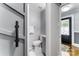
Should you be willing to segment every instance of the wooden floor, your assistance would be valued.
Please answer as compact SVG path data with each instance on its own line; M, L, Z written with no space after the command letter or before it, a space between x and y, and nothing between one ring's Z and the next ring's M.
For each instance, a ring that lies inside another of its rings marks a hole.
M79 56L79 48L74 46L72 46L71 53L70 51L71 56Z
M71 45L65 45L69 47L69 51L68 51L71 57L72 56L79 56L79 48Z

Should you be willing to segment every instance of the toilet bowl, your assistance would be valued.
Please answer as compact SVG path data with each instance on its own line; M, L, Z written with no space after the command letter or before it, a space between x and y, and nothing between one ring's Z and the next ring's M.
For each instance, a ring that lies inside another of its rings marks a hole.
M42 41L40 40L35 40L37 41L33 41L34 51L37 56L43 56L41 46Z
M36 56L36 54L34 50L32 48L31 52L30 50L28 55L31 56Z
M32 50L31 48L29 52L29 56L43 56L41 46L42 41L40 40L36 40L34 41L33 42L33 46Z

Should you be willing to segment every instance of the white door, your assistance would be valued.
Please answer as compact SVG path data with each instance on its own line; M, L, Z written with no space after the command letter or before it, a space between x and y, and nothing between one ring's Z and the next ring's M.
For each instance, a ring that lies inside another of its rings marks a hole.
M10 11L10 10L5 7L4 7L0 5L0 56L23 56L24 54L24 44L23 31L23 18L16 15L17 14ZM18 39L19 37L18 47L16 47L16 42L15 44L16 37L16 33L15 29L16 21L18 21L19 28L18 29Z
M24 3L6 3L7 5L16 10L22 14L24 14L24 6L25 8Z

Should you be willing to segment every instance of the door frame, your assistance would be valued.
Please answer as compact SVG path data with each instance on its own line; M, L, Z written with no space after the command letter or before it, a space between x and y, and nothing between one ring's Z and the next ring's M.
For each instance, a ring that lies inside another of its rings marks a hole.
M71 42L73 46L74 42L74 15L70 14L72 15L69 15L61 16L61 19L68 18L66 17L71 17L71 34L72 32L71 37L72 41ZM62 54L62 50L60 50L61 52L61 56ZM62 48L62 45L61 46ZM72 48L72 47L71 46L71 48ZM71 50L71 52L72 52L72 51Z
M70 17L64 17L66 18L62 18L61 21L63 20L67 20L65 19L69 20L69 34L71 41L70 45L71 43L72 45L72 18Z

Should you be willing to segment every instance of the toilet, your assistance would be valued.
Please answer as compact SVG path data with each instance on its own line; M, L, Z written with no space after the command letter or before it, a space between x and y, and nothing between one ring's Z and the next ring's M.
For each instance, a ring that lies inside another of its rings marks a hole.
M42 41L40 40L35 40L37 41L33 41L33 49L29 52L29 56L43 56L41 46Z

